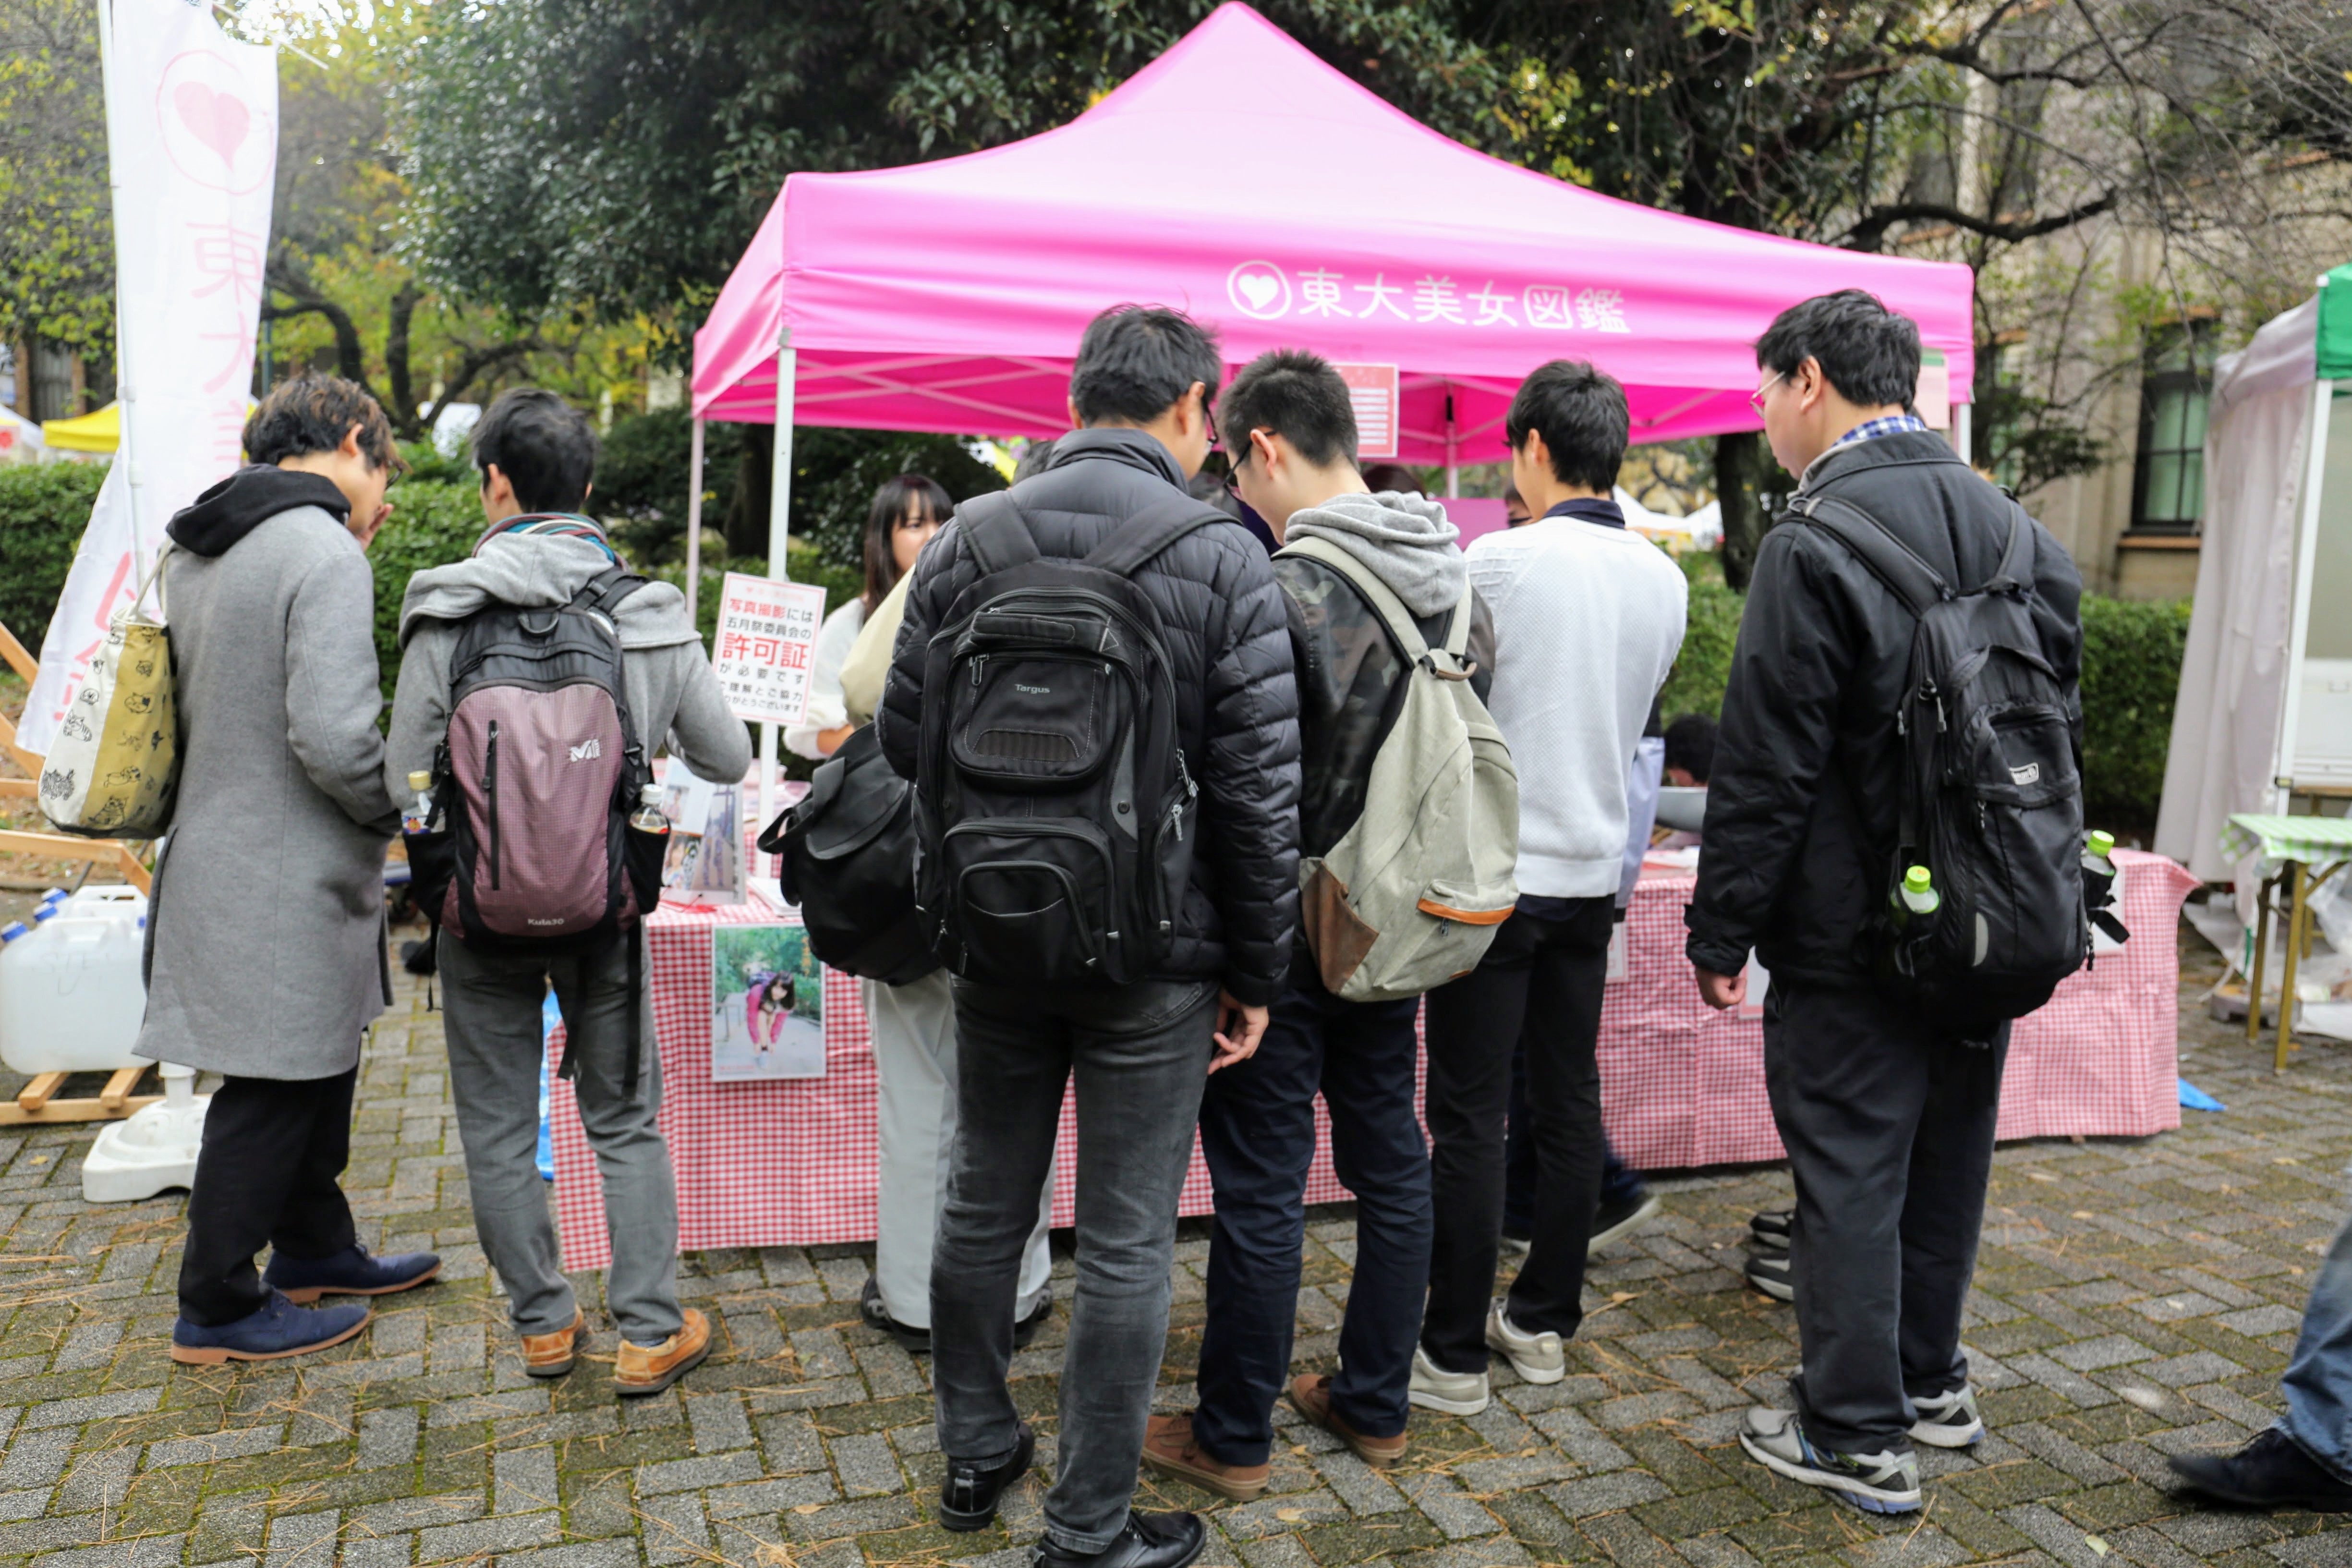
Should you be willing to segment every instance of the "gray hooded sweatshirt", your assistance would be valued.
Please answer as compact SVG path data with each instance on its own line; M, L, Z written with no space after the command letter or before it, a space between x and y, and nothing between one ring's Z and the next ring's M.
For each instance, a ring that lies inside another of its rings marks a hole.
M458 622L493 602L529 608L562 606L612 563L603 550L583 538L496 533L468 559L417 573L410 580L400 617L401 667L385 752L385 784L394 802L412 800L408 773L429 770L448 727L450 668ZM753 757L745 725L730 712L698 633L686 616L683 594L674 585L655 581L620 603L615 617L624 649L626 695L633 729L649 761L663 744L699 778L723 783L742 779Z
M1344 494L1293 514L1285 528L1285 542L1313 536L1346 550L1393 591L1417 618L1441 615L1458 606L1467 580L1465 556L1457 545L1459 531L1440 503L1422 496L1391 491L1370 494Z

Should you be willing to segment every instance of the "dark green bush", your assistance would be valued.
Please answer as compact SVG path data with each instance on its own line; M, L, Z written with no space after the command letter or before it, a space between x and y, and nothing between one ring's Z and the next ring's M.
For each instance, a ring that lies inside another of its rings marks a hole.
M2157 817L2190 611L2189 601L2128 602L2085 595L2082 605L2084 639L2082 688L2084 719L2085 810L2092 824L2146 840ZM1718 718L1744 598L1716 581L1701 577L1692 582L1685 644L1665 687L1663 708L1668 720L1691 711Z
M2152 832L2160 798L2191 606L2189 601L2128 602L2085 595L2081 606L2084 637L2082 680L2086 816L2093 825L2146 840Z
M466 480L423 479L397 482L386 492L394 510L369 549L370 563L374 577L376 613L374 630L383 689L389 702L399 668L398 616L409 580L416 572L465 558L485 528L478 490Z
M28 649L37 654L107 470L104 464L72 462L0 465L0 619Z

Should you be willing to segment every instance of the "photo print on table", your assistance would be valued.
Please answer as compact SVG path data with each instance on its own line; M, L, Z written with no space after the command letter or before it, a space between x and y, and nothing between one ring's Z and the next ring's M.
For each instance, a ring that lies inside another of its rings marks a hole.
M722 925L712 931L711 1076L714 1082L755 1082L824 1077L827 1068L822 1016L822 968L800 925Z

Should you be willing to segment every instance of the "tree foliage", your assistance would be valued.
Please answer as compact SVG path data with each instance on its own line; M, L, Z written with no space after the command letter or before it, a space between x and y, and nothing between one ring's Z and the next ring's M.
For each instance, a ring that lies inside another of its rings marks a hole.
M113 337L113 262L110 196L106 175L106 139L95 8L86 0L0 0L0 344L36 336L99 355L110 352Z

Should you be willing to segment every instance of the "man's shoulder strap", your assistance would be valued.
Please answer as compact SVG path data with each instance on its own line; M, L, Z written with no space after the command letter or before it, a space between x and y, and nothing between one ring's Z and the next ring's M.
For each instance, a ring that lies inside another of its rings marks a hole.
M963 533L965 545L982 576L991 575L1040 559L1041 553L1027 519L1009 489L971 498L960 505L955 515Z
M1112 533L1084 559L1084 564L1127 577L1177 542L1201 527L1234 521L1225 513L1180 490L1173 490L1146 505Z
M631 571L625 563L616 563L586 584L574 597L573 605L599 613L610 619L614 617L621 602L646 584L648 579Z
M1790 500L1789 511L1824 530L1852 551L1916 616L1959 593L1868 510L1839 496L1801 492ZM1990 579L1969 593L2022 592L2031 587L2034 544L2031 523L2021 505L2005 493L2008 530L2000 562Z

